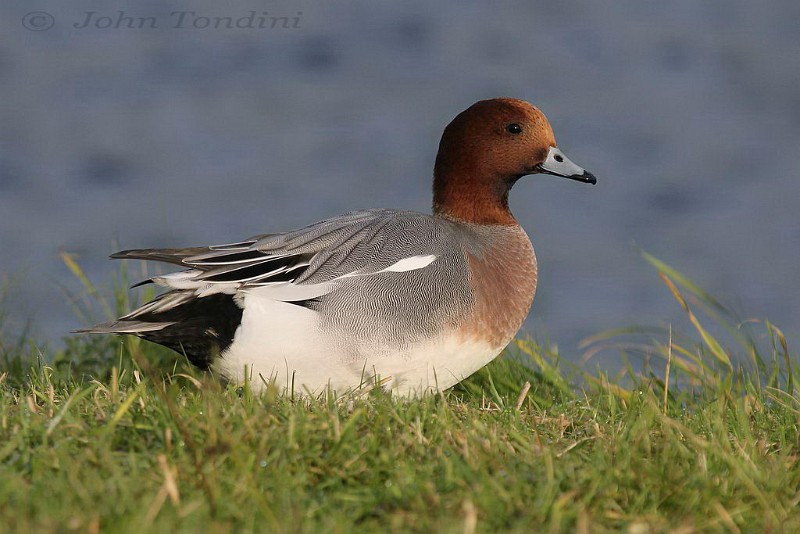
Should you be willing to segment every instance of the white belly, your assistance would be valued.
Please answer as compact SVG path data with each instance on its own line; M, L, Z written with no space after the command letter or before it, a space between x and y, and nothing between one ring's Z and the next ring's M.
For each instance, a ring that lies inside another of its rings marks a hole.
M402 396L413 396L449 388L490 362L504 347L491 347L479 341L466 341L455 333L444 333L436 339L430 339L402 349L390 346L357 346L348 340L348 332L324 332L320 329L317 313L304 307L268 299L248 297L240 326L232 343L215 365L216 370L234 383L242 383L247 379L255 390L273 382L282 392L317 394L332 390L339 394L361 387L371 387L378 383Z

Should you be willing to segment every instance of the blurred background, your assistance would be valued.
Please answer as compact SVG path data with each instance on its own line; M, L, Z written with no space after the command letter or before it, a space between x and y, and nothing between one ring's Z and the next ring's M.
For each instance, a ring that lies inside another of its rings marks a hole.
M638 255L637 246L668 262L745 317L768 318L786 331L791 344L800 340L800 159L800 4L787 0L764 4L749 1L644 3L634 0L606 3L588 1L427 3L423 2L114 2L8 0L0 4L0 275L7 289L4 331L11 337L31 319L35 335L56 347L69 329L86 326L71 310L65 291L80 294L82 287L58 256L70 251L95 283L109 290L118 266L105 258L116 249L225 243L259 233L292 229L349 210L379 206L429 211L431 171L442 128L475 100L505 95L532 101L548 115L564 153L599 177L595 187L546 176L532 176L518 183L511 196L512 211L531 236L540 262L540 286L525 332L580 360L579 340L605 329L637 324L688 326L686 318L652 268ZM227 29L225 16L245 27Z

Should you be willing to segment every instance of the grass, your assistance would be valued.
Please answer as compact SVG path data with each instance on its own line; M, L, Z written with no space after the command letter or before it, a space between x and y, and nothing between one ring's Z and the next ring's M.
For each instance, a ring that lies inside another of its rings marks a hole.
M650 361L644 371L613 378L578 371L532 341L518 341L503 356L451 391L416 401L401 401L379 391L341 397L295 399L222 385L164 350L131 338L77 337L48 361L31 344L0 336L0 356L6 361L0 381L0 532L346 532L357 531L526 532L800 532L799 399L793 380L798 368L779 329L768 323L741 322L670 267L650 258L679 304L686 310L691 333L635 328L600 334L590 341L589 350L613 349L633 361ZM129 305L119 290L109 311Z

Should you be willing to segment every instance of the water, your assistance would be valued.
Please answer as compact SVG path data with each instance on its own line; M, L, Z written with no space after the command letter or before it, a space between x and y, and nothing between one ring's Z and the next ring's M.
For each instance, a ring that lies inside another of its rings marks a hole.
M348 210L371 207L429 210L431 169L441 129L454 115L478 99L508 95L533 101L546 112L566 155L599 176L595 187L543 176L525 178L512 191L512 210L533 239L540 262L540 288L525 330L558 344L565 357L579 359L578 341L603 329L638 323L690 327L654 272L637 255L634 244L670 263L746 316L767 317L784 328L793 343L799 339L800 189L800 54L799 5L788 0L764 5L752 2L643 4L632 0L609 5L592 2L424 4L350 3L193 3L194 17L246 17L251 10L297 19L296 27L268 29L176 28L173 12L188 7L157 2L112 2L101 8L92 2L40 2L35 9L52 15L53 27L42 32L26 29L30 4L18 0L0 6L0 248L3 276L12 280L11 309L5 330L13 334L32 316L38 335L55 341L71 328L83 326L70 309L61 288L80 293L80 286L57 257L60 251L72 252L96 283L107 285L116 267L104 258L117 248L224 243L257 233L286 230ZM79 27L89 11L112 20L110 28ZM155 18L156 27L138 27L138 16Z

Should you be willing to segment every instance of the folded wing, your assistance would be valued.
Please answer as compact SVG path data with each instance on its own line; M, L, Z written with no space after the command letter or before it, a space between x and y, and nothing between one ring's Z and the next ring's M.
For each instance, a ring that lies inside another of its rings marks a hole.
M241 318L241 296L251 289L260 288L259 294L268 298L301 305L335 290L339 280L385 272L399 272L425 268L437 258L434 254L414 253L414 244L410 242L409 248L398 246L398 239L402 240L404 224L413 224L414 217L402 217L410 212L392 210L367 210L353 212L287 233L260 235L240 242L222 245L179 249L142 249L122 251L111 256L116 259L135 259L164 262L185 267L182 271L153 277L138 284L155 283L169 290L118 320L77 331L88 333L123 333L136 335L186 353L194 363L210 364L208 354L225 349L231 342Z

